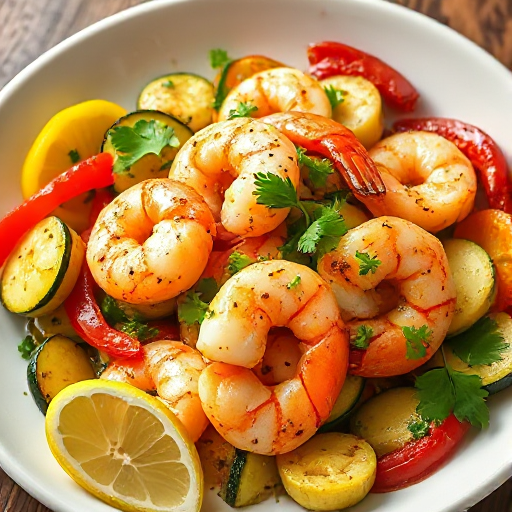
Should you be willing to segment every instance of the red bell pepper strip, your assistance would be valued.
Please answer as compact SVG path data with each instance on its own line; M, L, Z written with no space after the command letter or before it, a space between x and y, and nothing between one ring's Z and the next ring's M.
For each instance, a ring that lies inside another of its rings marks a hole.
M333 42L320 42L322 43L311 44L308 49L308 57L310 64L309 73L318 79L322 79L337 75L362 76L374 84L386 102L391 106L404 111L413 111L420 95L412 84L399 72L378 58L357 49L341 43Z
M81 272L74 288L64 303L65 309L73 327L82 338L89 344L115 358L125 358L141 356L141 346L139 340L109 326L102 313L94 296L94 289L96 285L85 259L84 260Z
M7 258L25 233L54 210L60 205L84 192L98 188L106 187L113 184L114 178L112 171L113 160L111 154L103 153L92 157L74 166L54 179L30 198L7 214L0 222L0 267L4 264Z
M496 142L487 134L475 126L453 119L431 117L433 118L406 119L395 122L393 126L393 131L400 132L415 130L434 132L453 142L470 161L479 174L479 179L483 186L491 209L498 209L512 214L512 189L509 179L509 171L507 163L503 154Z
M370 491L374 493L383 493L401 489L422 481L436 471L441 464L447 460L470 427L468 422L459 422L452 413L440 426L431 425L429 435L417 440L409 442L405 446L379 458L377 462L377 471L375 483Z

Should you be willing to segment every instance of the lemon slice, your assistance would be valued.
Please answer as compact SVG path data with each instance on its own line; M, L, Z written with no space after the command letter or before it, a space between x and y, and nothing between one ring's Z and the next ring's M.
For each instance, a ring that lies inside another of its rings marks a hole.
M173 413L157 399L127 384L95 379L80 382L69 386L59 393L51 402L46 415L46 434L50 449L56 459L66 472L80 485L100 499L121 510L129 512L192 512L200 510L203 491L203 479L199 456L182 425Z
M103 100L90 100L75 105L62 110L52 117L39 134L33 144L25 160L22 171L21 182L23 198L27 199L58 175L70 168L73 164L97 154L100 150L105 133L118 119L126 114L126 110L114 103ZM55 214L79 233L88 227L88 210L90 203L88 194L83 194L58 208Z

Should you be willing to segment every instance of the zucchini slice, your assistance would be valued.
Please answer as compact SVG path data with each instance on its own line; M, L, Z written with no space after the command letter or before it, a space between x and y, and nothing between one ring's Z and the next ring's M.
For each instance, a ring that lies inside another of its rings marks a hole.
M502 359L490 365L479 365L469 366L456 355L450 346L449 341L443 344L446 361L454 370L470 375L474 374L481 377L483 386L490 394L494 394L504 389L512 384L512 319L506 312L488 315L497 322L498 329L505 341L510 346L505 351L501 352Z
M94 379L96 375L88 355L78 343L61 335L57 335L48 339L41 345L37 349L32 356L27 369L27 377L29 389L39 409L45 414L51 400L63 389L73 383L89 379Z
M137 110L157 110L171 115L179 119L194 132L196 132L212 123L214 92L213 83L198 75L186 73L174 73L157 78L145 86L138 98L137 105Z
M412 387L402 387L400 388L393 388L373 397L361 406L351 418L350 429L352 433L365 439L373 448L379 457L403 447L408 442L414 439L413 433L409 429L411 424L422 422L421 418L416 411L419 402L416 396L416 390Z
M236 508L256 504L275 494L276 488L280 488L281 480L277 468L275 457L265 456L244 451L233 447L231 455L226 462L229 468L229 472L222 483L219 495L228 505Z
M42 343L46 339L58 334L65 336L77 342L84 342L82 340L73 327L63 305L61 305L55 310L47 314L34 318L30 318L27 324L27 330L34 338L38 343Z
M259 72L274 68L286 67L284 64L266 57L258 55L251 55L227 63L222 70L218 78L218 84L216 89L214 107L219 110L228 93L236 86L246 79Z
M486 314L493 302L496 292L494 267L491 259L484 249L475 243L464 239L447 239L443 243L456 289L457 303L454 315L448 331L448 336L452 336L462 332L469 328L479 319Z
M359 376L347 375L345 382L332 410L331 414L324 424L320 427L319 432L327 432L334 429L342 424L348 417L358 402L363 392L365 385L365 379Z
M349 434L333 432L316 435L305 443L291 452L277 456L277 464L285 489L291 497L303 507L309 510L340 510L354 505L363 499L369 492L375 480L377 467L376 455L370 445L362 439Z
M0 292L3 305L11 312L32 317L36 317L49 313L60 306L71 292L78 278L85 252L85 245L79 236L57 217L52 216L42 220L24 236L7 261L2 275Z
M110 153L114 158L114 164L120 155L113 146L111 138L113 129L119 126L133 127L140 120L160 122L174 130L174 134L178 139L180 143L179 147L175 148L168 146L163 149L160 155L152 153L146 154L132 165L128 172L120 173L115 174L114 190L119 193L142 181L152 178L164 178L168 177L170 166L178 151L183 145L193 134L190 128L176 118L168 114L154 110L140 110L128 114L117 121L106 133L102 144L101 151Z
M322 87L332 87L344 91L343 102L333 109L333 119L351 130L360 142L368 149L381 139L384 128L384 121L381 96L374 84L360 76L352 76L338 75L319 81Z

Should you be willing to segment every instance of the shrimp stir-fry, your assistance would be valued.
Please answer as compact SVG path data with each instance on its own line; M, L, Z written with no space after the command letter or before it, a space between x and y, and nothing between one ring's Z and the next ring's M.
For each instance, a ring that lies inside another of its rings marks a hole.
M309 439L329 415L344 381L348 362L348 337L339 313L335 298L327 283L311 269L295 263L283 261L266 261L249 266L231 278L222 288L210 305L210 314L201 327L197 348L207 359L215 361L202 372L199 381L199 394L207 416L221 434L236 447L267 455L288 452ZM264 355L268 331L275 326L288 327L302 344L305 350L292 377L274 386L266 387L250 369L257 365Z

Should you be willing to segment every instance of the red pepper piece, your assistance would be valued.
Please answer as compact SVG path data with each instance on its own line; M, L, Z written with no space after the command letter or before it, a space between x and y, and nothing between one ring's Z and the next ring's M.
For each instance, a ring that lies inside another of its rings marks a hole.
M94 296L94 289L96 285L85 259L84 260L81 273L73 290L64 303L65 309L73 327L82 338L92 346L115 358L125 358L137 356L141 356L141 346L139 340L109 326L102 314Z
M453 142L470 161L478 173L480 181L483 186L491 209L498 209L512 214L512 190L509 180L509 171L507 163L503 154L496 142L487 134L475 126L453 119L431 117L433 118L406 119L395 122L393 126L393 131L400 132L415 130L434 132Z
M60 205L84 192L98 188L106 187L113 184L114 179L112 171L113 160L111 154L103 153L92 157L74 166L54 179L38 192L7 214L0 222L0 268L24 234L41 220L47 216Z
M470 427L468 422L459 422L452 413L440 426L431 425L429 435L417 440L409 442L402 448L378 458L376 480L370 492L383 493L401 489L422 481L436 471L441 464L447 460Z
M420 95L412 84L401 74L393 68L378 58L357 49L341 43L333 42L320 42L322 43L311 44L308 49L308 57L310 64L309 73L318 79L322 79L337 75L362 76L374 84L386 102L391 106L404 111L413 111Z
M149 329L155 328L158 330L158 334L151 338L144 340L144 344L146 344L155 341L161 340L180 341L180 335L179 326L167 319L161 319L159 320L151 320L147 323Z

